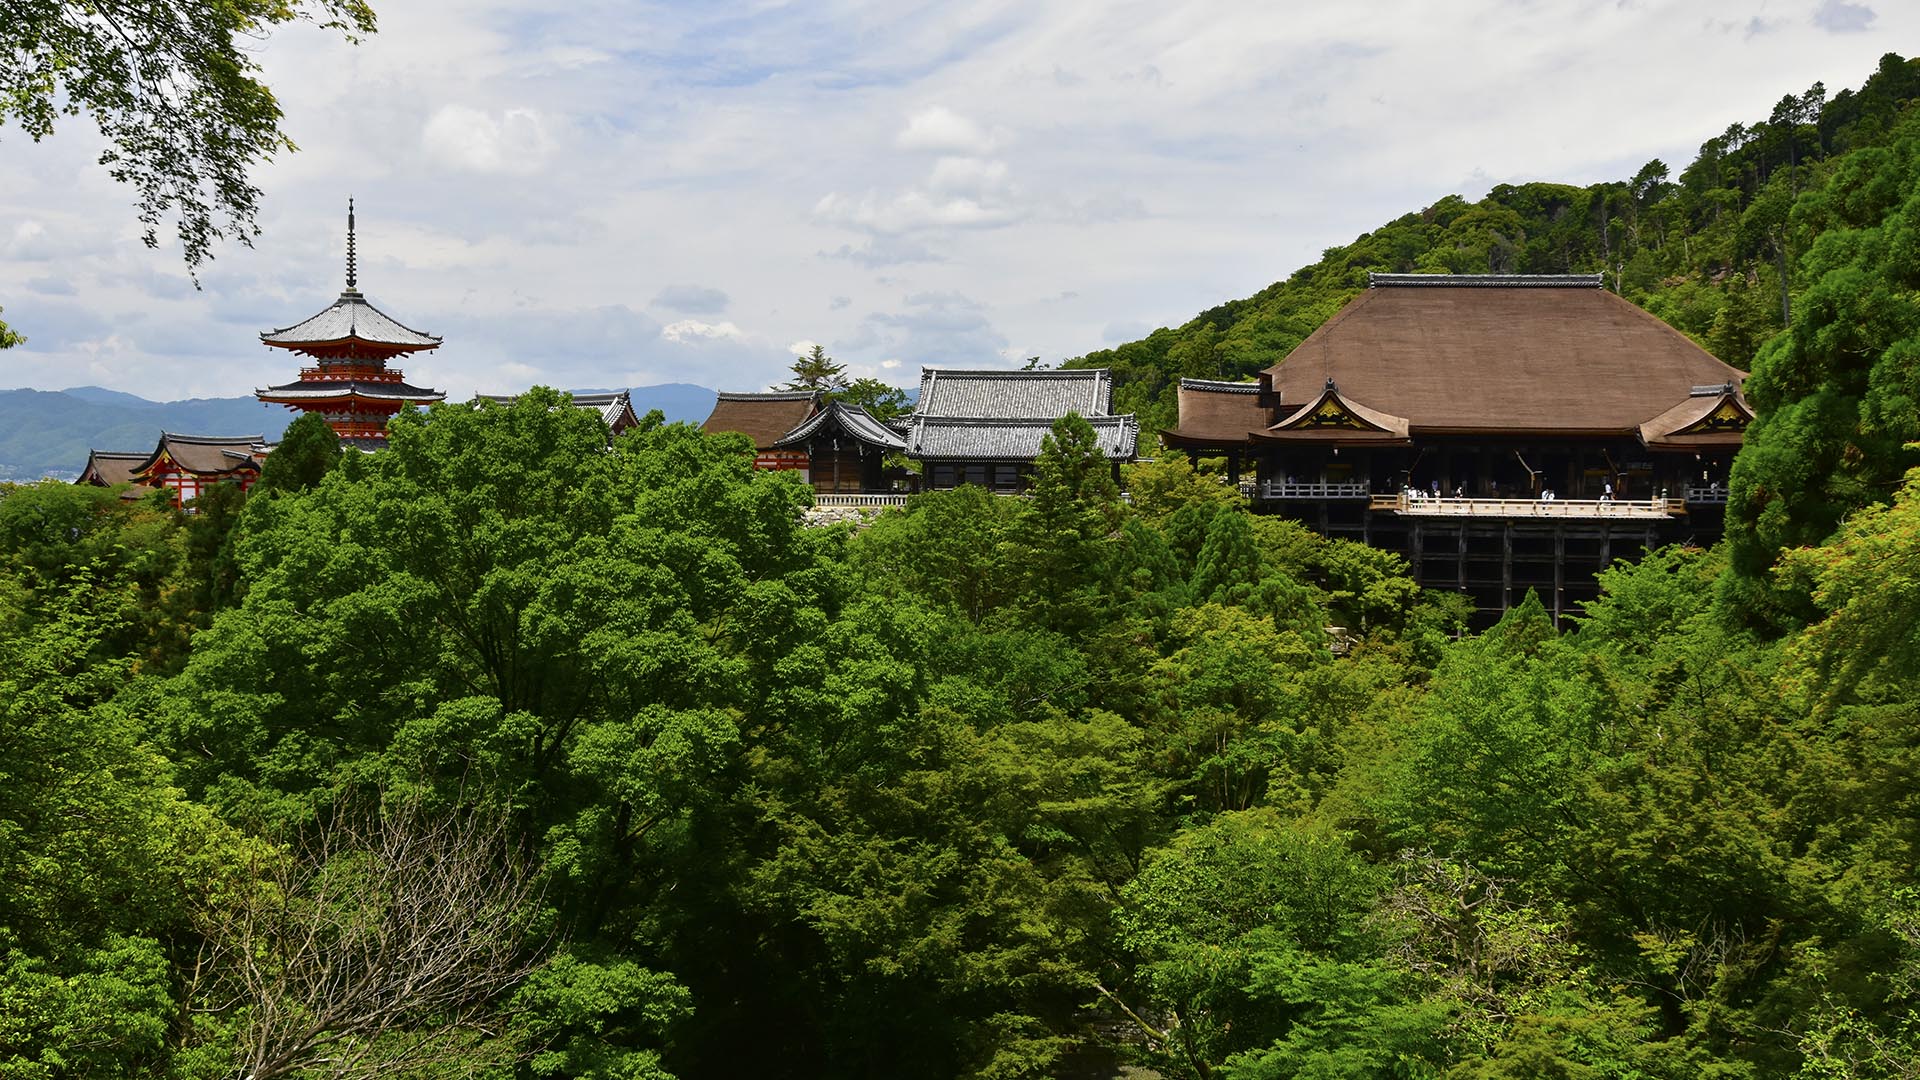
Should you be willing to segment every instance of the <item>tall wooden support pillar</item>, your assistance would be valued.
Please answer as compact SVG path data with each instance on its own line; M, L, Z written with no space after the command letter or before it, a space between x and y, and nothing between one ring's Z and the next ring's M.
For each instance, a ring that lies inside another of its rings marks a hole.
M1555 624L1557 628L1563 615L1566 555L1565 525L1556 525L1554 531L1554 578L1552 607Z
M1508 608L1513 585L1513 567L1514 555L1513 526L1511 522L1503 524L1502 536L1503 544L1501 609L1504 613Z

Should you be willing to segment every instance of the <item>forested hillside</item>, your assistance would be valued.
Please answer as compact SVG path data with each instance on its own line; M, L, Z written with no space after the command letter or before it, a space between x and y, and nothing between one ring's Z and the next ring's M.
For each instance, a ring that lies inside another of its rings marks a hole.
M74 484L0 485L0 1076L194 1078L1068 1077L1815 1080L1913 1077L1920 1058L1920 622L1920 303L1920 120L1880 90L1913 66L1889 61L1834 135L1727 196L1735 225L1785 182L1789 325L1755 350L1749 393L1759 413L1734 469L1726 545L1661 551L1604 573L1602 597L1563 635L1531 597L1483 635L1463 636L1460 598L1419 589L1400 558L1262 516L1178 455L1130 468L1124 502L1084 420L1056 424L1027 499L967 488L918 497L861 529L803 527L807 490L789 473L753 470L750 441L651 418L609 446L600 420L550 391L399 415L380 453L344 452L317 415L293 423L252 493L217 487L190 514ZM1734 262L1659 293L1778 314L1777 252L1739 255L1739 235L1642 214L1618 273L1720 236ZM1141 345L1134 393L1203 338L1214 376L1261 366L1257 336L1313 317L1275 294ZM1370 254L1322 293L1308 270L1274 289L1335 305ZM1508 256L1547 259L1582 235L1576 220L1561 239L1518 239Z
M1685 332L1721 359L1747 370L1759 346L1783 328L1795 296L1813 283L1799 261L1833 220L1823 196L1835 177L1879 161L1893 142L1914 133L1901 122L1920 93L1920 62L1889 53L1860 89L1829 94L1821 84L1782 98L1768 117L1708 139L1693 162L1675 175L1667 162L1651 160L1632 177L1583 187L1551 183L1500 185L1476 203L1452 195L1323 254L1322 259L1252 296L1210 309L1177 329L1160 329L1145 339L1069 360L1062 366L1115 368L1118 409L1139 412L1146 432L1174 425L1174 389L1180 377L1238 379L1273 365L1366 285L1367 272L1522 273L1603 273L1609 286ZM1795 212L1797 198L1811 194L1816 202Z

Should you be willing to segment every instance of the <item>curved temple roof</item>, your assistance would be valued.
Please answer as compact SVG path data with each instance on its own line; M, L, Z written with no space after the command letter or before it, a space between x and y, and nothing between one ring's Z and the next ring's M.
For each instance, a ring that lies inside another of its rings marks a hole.
M803 422L772 444L771 449L802 445L830 421L852 438L890 451L903 451L907 444L899 434L877 420L863 408L836 401Z
M307 352L316 347L337 346L360 343L377 347L376 351L408 352L432 349L441 344L442 337L412 330L373 306L357 289L348 288L326 309L293 326L261 333L261 340L266 345Z
M1266 373L1275 396L1287 411L1319 398L1328 379L1336 380L1343 400L1405 418L1413 433L1532 432L1564 434L1637 434L1643 423L1688 400L1692 386L1737 383L1745 377L1651 314L1599 286L1599 275L1488 276L1375 275L1370 286Z
M163 432L155 448L132 469L134 479L144 479L163 458L170 460L183 471L200 475L221 475L244 469L256 469L267 450L262 434L235 436L202 436Z
M444 392L413 386L403 382L343 380L293 382L254 391L257 398L269 402L359 400L426 403L444 400Z

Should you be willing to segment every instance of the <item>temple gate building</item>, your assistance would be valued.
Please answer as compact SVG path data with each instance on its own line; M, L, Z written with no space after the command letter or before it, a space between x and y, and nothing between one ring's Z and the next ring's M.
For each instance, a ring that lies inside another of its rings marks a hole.
M1112 415L1112 378L1108 369L1012 371L923 368L918 401L905 426L906 454L922 462L924 485L936 491L970 483L1001 492L1023 491L1053 424L1070 412L1076 412L1092 426L1101 451L1117 471L1119 464L1134 459L1139 425L1133 415Z
M1404 553L1423 586L1458 589L1472 597L1484 623L1536 588L1557 618L1598 593L1593 575L1619 557L1667 542L1716 540L1723 529L1727 471L1752 414L1739 388L1746 377L1655 317L1603 288L1600 275L1372 275L1367 289L1253 383L1181 380L1178 427L1161 433L1166 446L1192 455L1223 455L1235 482L1248 472L1256 508L1299 519L1322 533Z
M444 400L444 393L407 384L401 371L387 365L400 355L436 349L442 338L410 329L373 306L357 289L353 208L349 201L345 291L328 307L294 326L261 333L262 343L315 358L317 365L301 369L296 381L255 391L261 402L280 404L301 412L320 412L344 443L371 450L386 445L386 421L402 409Z

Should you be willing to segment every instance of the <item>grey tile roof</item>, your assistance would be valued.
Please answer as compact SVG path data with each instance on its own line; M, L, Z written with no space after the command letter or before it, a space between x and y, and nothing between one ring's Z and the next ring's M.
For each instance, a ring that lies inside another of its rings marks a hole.
M638 423L638 418L632 409L629 390L587 393L569 393L574 407L597 414L613 434L617 434ZM478 394L475 399L510 405L516 401L519 395Z
M902 436L871 416L865 409L840 402L831 402L827 408L815 414L788 432L773 444L774 448L804 443L823 427L832 423L849 436L872 445L895 451L903 451L906 445Z
M356 397L367 400L419 402L444 401L444 392L399 382L351 380L313 380L288 383L254 391L257 397L276 400L347 400Z
M411 350L437 347L441 342L441 337L413 330L399 323L375 307L357 290L349 289L324 310L293 326L261 333L262 342L270 345L289 346L338 342L353 339L371 343L397 346Z
M967 418L995 417L1056 419L1071 410L1089 418L1111 414L1112 382L1108 369L1025 371L972 370L924 368L915 415Z
M1014 461L1036 459L1041 452L1043 440L1050 434L1055 419L1025 418L940 417L915 414L907 438L907 452L916 458ZM1104 455L1113 460L1130 460L1136 452L1138 426L1133 415L1087 417Z

